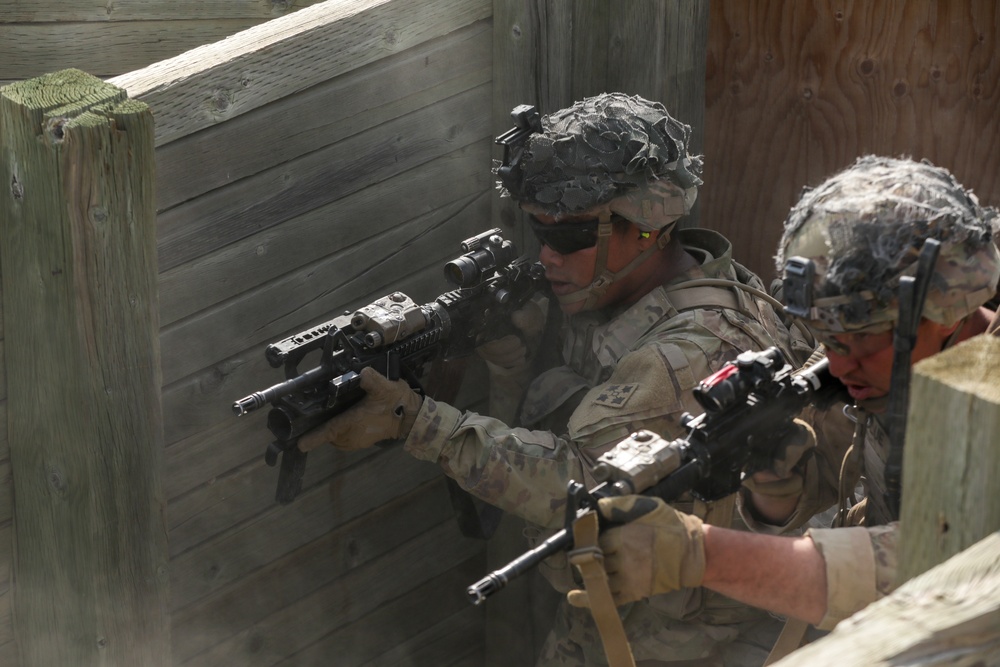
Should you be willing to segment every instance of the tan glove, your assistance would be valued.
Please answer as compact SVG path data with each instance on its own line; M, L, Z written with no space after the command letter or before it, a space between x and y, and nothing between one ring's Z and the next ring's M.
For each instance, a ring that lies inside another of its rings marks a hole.
M597 509L605 519L624 524L604 531L599 538L610 590L617 606L682 588L700 586L705 572L704 536L701 521L698 517L677 511L659 499L646 496L631 495L621 497L600 499ZM569 593L567 597L569 603L575 606L588 606L585 591L576 590Z
M423 400L404 380L391 381L370 367L364 367L360 373L360 387L367 393L361 400L323 425L304 434L298 441L299 450L306 452L328 443L342 450L353 451L368 448L383 440L405 439L412 428Z

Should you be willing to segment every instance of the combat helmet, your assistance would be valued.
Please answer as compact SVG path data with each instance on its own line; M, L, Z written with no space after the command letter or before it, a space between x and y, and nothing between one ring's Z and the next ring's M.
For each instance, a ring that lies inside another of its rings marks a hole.
M981 206L973 193L963 188L949 171L924 161L866 156L814 189L806 190L786 219L775 262L782 279L787 314L802 319L823 340L840 333L873 332L890 329L899 316L898 288L902 277L916 273L918 255L928 238L941 242L921 316L948 327L967 317L995 295L1000 274L1000 254L994 241L998 220L997 209Z
M703 159L688 153L691 128L670 116L663 104L620 93L606 93L579 101L568 107L540 118L533 107L522 105L511 112L517 126L496 140L505 147L504 161L495 168L500 194L515 199L528 213L560 217L592 211L605 228L597 232L598 259L594 283L588 288L560 298L563 303L590 298L592 303L614 282L667 243L677 220L690 212L696 200ZM631 222L645 232L658 233L657 243L626 268L612 275L606 268L607 241L613 216L617 215Z

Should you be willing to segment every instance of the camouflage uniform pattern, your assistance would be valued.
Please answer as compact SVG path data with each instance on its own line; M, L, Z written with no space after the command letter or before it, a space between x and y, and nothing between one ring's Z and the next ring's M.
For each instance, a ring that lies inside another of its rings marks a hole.
M811 260L816 268L807 312L797 314L827 347L839 351L834 335L842 333L873 333L890 329L899 316L897 293L901 277L914 274L917 256L926 239L933 238L942 243L921 316L948 327L959 322L995 296L1000 270L1000 253L995 243L998 216L996 209L980 206L975 196L963 188L948 171L923 162L867 156L804 195L789 214L776 259L781 272L787 259L796 256ZM848 528L812 529L807 532L824 556L827 570L828 614L817 627L827 629L895 588L898 529L886 504L884 474L890 440L879 416L864 409L886 401L873 400L847 411L856 424L847 455L842 440L818 438L818 455L828 464L846 463L836 491L842 496L861 480L864 497L850 508L842 501L838 524ZM827 483L831 475L806 479L806 488ZM805 494L799 506L829 493L814 490ZM995 317L987 332L1000 336L1000 320ZM815 506L800 508L804 516L823 508Z
M887 330L899 316L897 293L901 277L915 274L917 258L925 240L933 237L942 243L922 316L946 326L954 324L994 296L1000 276L1000 252L993 241L998 219L997 209L980 206L974 194L963 189L948 171L923 162L867 156L802 196L786 220L776 259L779 275L785 270L786 260L796 256L811 260L815 266L814 297L806 314L799 315L824 343L835 346L829 335L862 331L869 333Z
M571 478L593 486L588 469L599 455L640 427L671 438L685 435L679 421L683 412L701 413L690 389L743 350L777 346L800 363L809 352L792 349L789 334L769 304L736 288L687 293L689 297L726 294L733 307L698 307L678 312L670 298L678 299L684 283L701 278L725 278L764 289L758 278L732 261L730 243L709 230L683 230L677 235L699 266L615 313L585 312L572 317L563 333L563 364L538 376L528 389L521 421L531 427L513 428L497 420L426 399L404 446L413 456L437 463L472 494L543 529L559 529L564 515L566 484ZM636 661L649 665L761 665L782 624L767 614L701 589L685 589L620 609ZM564 601L539 665L607 665L599 635L588 611L571 608ZM679 502L675 506L716 524L742 528L732 496L715 503ZM542 565L560 591L572 586L557 555Z

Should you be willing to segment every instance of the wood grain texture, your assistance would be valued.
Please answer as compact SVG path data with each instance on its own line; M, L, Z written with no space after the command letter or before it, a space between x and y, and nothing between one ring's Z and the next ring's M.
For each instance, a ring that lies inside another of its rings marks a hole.
M775 273L772 260L785 216L804 186L814 186L864 153L924 158L950 169L963 184L975 190L986 204L996 203L1000 186L1000 119L994 111L1000 101L1000 61L993 57L1000 34L1000 16L991 0L970 0L944 3L922 0L876 2L813 0L791 3L768 0L721 0L712 4L706 74L706 169L700 200L703 225L726 234L734 243L736 257L768 280Z
M86 664L99 661L155 665L169 664L166 531L163 519L161 381L156 309L155 218L151 188L153 171L152 114L145 105L125 99L124 92L82 72L69 70L6 87L0 97L0 181L6 184L0 198L6 344L26 353L6 356L10 458L16 498L13 607L18 648L27 664Z
M112 3L105 0L42 0L34 2L7 2L0 5L0 23L104 22L129 21L175 21L187 19L211 20L240 18L262 21L277 17L316 3L321 0L177 0L167 3L157 0L116 0Z
M93 23L56 22L0 24L0 78L27 79L68 68L80 69L101 78L113 77L144 68L160 61L175 57L205 44L216 42L259 24L262 20L221 18L210 20L161 20Z
M872 667L886 667L904 665L916 667L983 667L1000 664L1000 531L986 537L964 551L903 585L889 596L878 601L838 625L831 634L794 652L776 663L774 667L813 667L817 665L844 665Z
M109 80L136 98L157 109L156 144L160 145L293 94L338 75L490 16L489 3L481 0L429 0L418 3L393 3L389 0L330 0L242 31L219 43L198 47L172 58Z
M298 94L261 107L205 131L162 146L157 152L157 207L160 212L198 196L274 166L297 158L440 101L451 96L489 82L491 78L489 21L480 21L469 26L333 78Z
M901 534L899 576L904 581L920 574L1000 529L1000 503L996 502L996 486L1000 476L1000 449L996 445L1000 424L1000 387L996 379L996 369L1000 367L1000 337L979 336L914 364L906 435L901 522L905 529Z

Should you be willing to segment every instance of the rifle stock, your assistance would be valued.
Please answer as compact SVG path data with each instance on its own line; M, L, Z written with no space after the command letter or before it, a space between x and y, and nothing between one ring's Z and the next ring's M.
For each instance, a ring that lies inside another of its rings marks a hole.
M391 293L351 313L347 313L267 346L264 356L273 368L284 367L286 380L233 402L232 410L239 417L270 404L266 425L275 439L266 449L265 462L273 467L281 459L275 500L285 505L300 493L307 455L297 447L299 437L346 410L364 396L359 375L362 368L369 366L390 379L405 378L414 389L421 390L417 379L424 364L435 359L455 359L472 353L477 347L515 331L510 321L511 314L548 285L540 264L518 256L515 246L500 235L500 229L493 229L461 242L463 255L445 264L445 277L458 287L440 295L433 301L420 306L402 292ZM299 367L307 356L318 351L321 355L319 364L301 373Z

